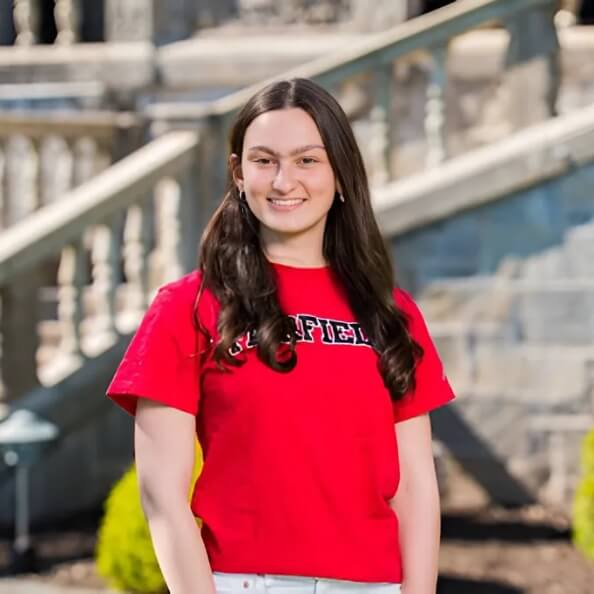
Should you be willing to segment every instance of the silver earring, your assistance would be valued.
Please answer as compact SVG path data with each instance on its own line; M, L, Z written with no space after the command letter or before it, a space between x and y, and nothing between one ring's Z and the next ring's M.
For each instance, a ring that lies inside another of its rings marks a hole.
M240 191L239 196L240 201L246 201L246 196L244 191Z
M340 193L338 195L341 202L344 203L345 201L345 200L344 196Z

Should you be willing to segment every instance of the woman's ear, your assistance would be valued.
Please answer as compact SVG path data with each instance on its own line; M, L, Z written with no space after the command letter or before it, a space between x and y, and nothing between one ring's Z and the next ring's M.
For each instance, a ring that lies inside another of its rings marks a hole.
M229 167L232 174L233 180L236 186L241 189L243 188L243 177L241 169L241 163L240 159L238 155L233 152L229 157Z

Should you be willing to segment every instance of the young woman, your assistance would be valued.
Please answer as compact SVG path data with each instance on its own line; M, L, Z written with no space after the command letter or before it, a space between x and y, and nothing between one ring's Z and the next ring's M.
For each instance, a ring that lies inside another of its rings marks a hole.
M407 292L394 288L392 263L372 212L368 184L360 153L344 112L331 95L308 79L275 82L252 97L238 116L230 137L229 189L203 234L198 270L161 288L146 314L107 392L111 398L135 417L135 455L143 504L160 566L171 594L270 593L435 594L439 537L439 505L428 412L454 398L421 313ZM204 465L188 504L196 434L203 449ZM199 530L194 517L203 519Z

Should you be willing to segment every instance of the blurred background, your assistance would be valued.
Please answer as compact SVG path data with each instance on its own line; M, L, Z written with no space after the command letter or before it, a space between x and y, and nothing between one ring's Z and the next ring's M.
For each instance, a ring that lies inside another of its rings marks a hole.
M594 0L62 0L0 0L0 574L0 593L77 594L118 588L133 592L163 592L138 501L132 467L132 420L105 399L105 389L156 287L194 268L200 232L222 196L226 173L226 138L235 113L255 90L273 77L305 76L320 82L338 98L351 120L367 166L377 216L394 258L398 283L414 295L424 312L458 399L453 405L431 413L443 509L439 594L594 594L594 55Z

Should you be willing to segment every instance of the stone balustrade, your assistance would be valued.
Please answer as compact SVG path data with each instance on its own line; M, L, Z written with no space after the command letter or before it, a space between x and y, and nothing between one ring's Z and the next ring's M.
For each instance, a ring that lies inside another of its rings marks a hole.
M153 104L148 111L149 117L169 122L174 127L192 126L206 121L213 146L222 149L234 115L258 88L280 78L301 77L313 79L331 90L348 112L361 148L372 186L381 186L399 175L396 152L402 128L406 126L406 113L399 104L398 89L403 80L402 71L411 65L407 62L414 55L416 67L421 63L422 71L416 74L425 81L426 92L424 106L407 106L408 110L422 110L424 114L424 150L421 157L426 169L440 164L451 155L448 139L448 118L452 106L445 102L448 91L447 61L450 43L461 34L486 25L499 25L507 29L509 42L505 60L509 91L514 95L509 100L516 103L509 133L532 121L523 114L527 106L545 118L555 114L559 82L559 44L553 19L557 3L551 0L529 0L520 3L501 0L461 0L438 11L427 14L383 32L368 36L356 43L206 104L190 103ZM215 195L221 193L224 176L214 163L206 169L212 173L209 186ZM528 81L524 73L526 68L535 66Z
M155 140L68 193L61 203L50 204L10 227L0 235L1 359L2 399L6 402L33 390L40 385L52 385L80 368L86 360L108 350L120 336L133 330L143 313L154 288L196 266L200 203L195 194L196 183L193 179L198 143L198 136L192 132L171 132ZM55 316L42 316L41 295L46 287L56 287ZM50 278L48 263L55 262L54 277Z
M64 198L69 190L79 185L105 169L116 160L139 145L141 129L138 119L133 115L124 113L88 112L83 113L59 112L45 114L35 111L0 114L0 229L11 226L39 208Z
M17 407L34 401L42 416L66 418L76 406L81 419L93 419L93 413L78 391L105 379L114 365L101 367L103 355L120 354L122 344L138 323L155 288L195 266L200 231L216 203L220 202L227 175L225 159L227 137L235 115L248 98L270 79L206 104L154 105L147 112L154 140L69 192L59 204L50 200L43 208L15 222L0 235L1 365L2 402ZM412 53L423 57L426 67L421 75L429 80L426 101L419 107L425 116L426 144L424 163L433 168L451 156L446 140L448 117L445 101L448 79L445 67L450 41L460 33L495 22L506 25L511 36L506 67L513 79L512 91L519 101L536 92L536 103L553 115L558 78L556 68L558 49L556 32L552 24L554 0L460 0L445 9L408 22L274 78L301 76L319 81L340 99L354 124L374 188L387 183L397 175L392 153L402 123L395 117L398 94L398 71ZM519 74L526 63L539 64L543 75L533 91ZM25 167L19 183L26 188L36 187L38 165ZM77 423L57 422L74 441ZM49 290L55 291L55 311L42 296ZM21 143L20 152L28 155L27 143ZM513 24L517 18L524 27Z

